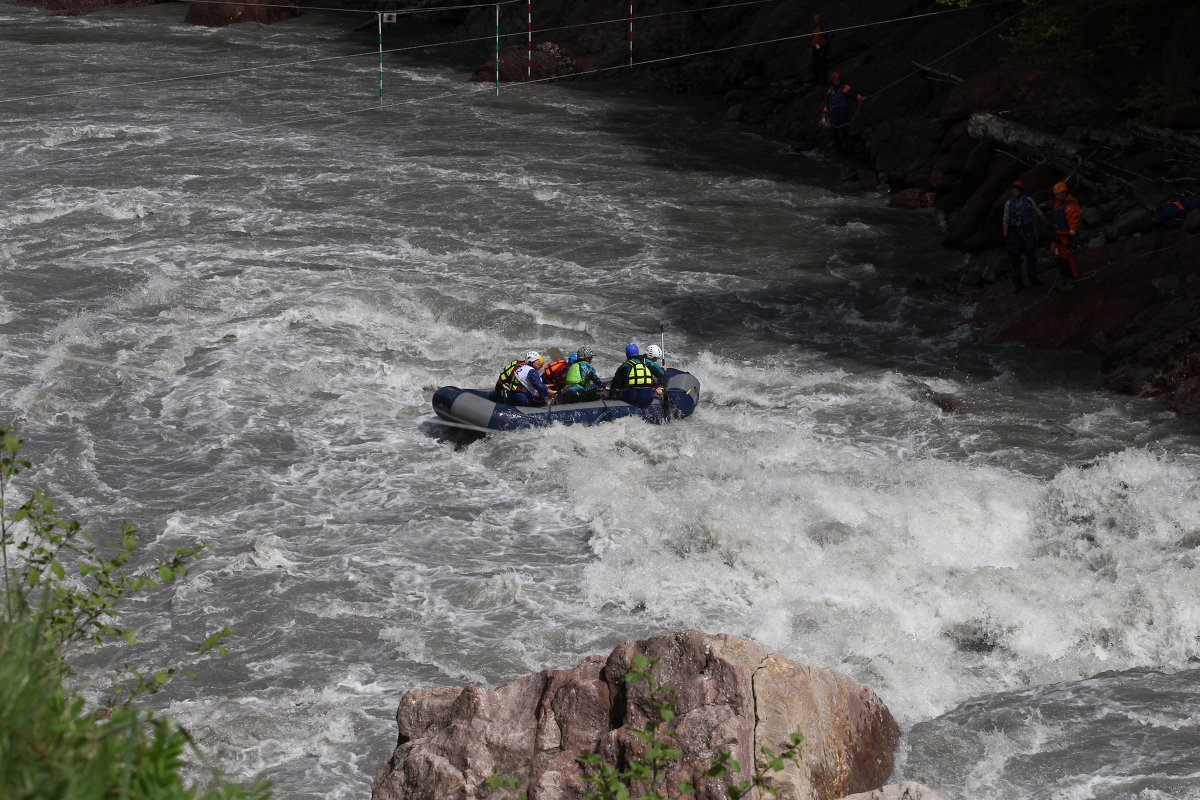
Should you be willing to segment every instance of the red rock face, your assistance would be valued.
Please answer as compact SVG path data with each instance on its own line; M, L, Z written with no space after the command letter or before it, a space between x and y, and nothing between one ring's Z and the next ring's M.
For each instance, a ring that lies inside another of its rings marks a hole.
M185 23L209 27L221 27L231 24L249 22L268 24L303 14L303 10L283 7L295 5L289 0L239 0L237 4L212 2L198 3L191 3L185 18Z
M726 751L747 768L761 757L761 748L784 751L792 731L803 734L799 767L791 763L784 772L771 774L771 784L785 800L829 800L882 787L891 772L900 730L883 703L870 689L833 670L801 665L765 651L760 645L733 637L685 631L619 645L608 657L590 656L572 670L546 670L490 691L475 687L408 691L397 712L400 735L393 757L378 768L373 794L374 800L440 800L491 796L484 782L493 772L520 781L518 796L535 800L582 798L584 786L576 756L598 752L607 762L623 766L643 751L645 744L631 732L655 717L644 684L625 684L624 677L637 653L656 659L655 679L675 690L677 717L672 724L683 758L671 766L663 786L673 786L707 767L712 757ZM696 786L700 800L727 798L724 780L701 779Z
M980 295L974 319L990 342L1018 341L1032 346L1075 349L1104 355L1103 382L1107 388L1138 396L1159 398L1180 415L1200 417L1200 257L1194 235L1178 228L1127 239L1098 248L1081 250L1078 257L1082 273L1095 273L1067 294L1043 290L1014 296L1004 280ZM992 268L1003 276L1008 268L1001 253ZM1042 277L1053 281L1053 271Z
M499 54L499 81L504 82L520 82L530 80L541 80L575 74L578 70L574 57L564 48L550 42L541 42L531 52L526 44L503 47ZM497 78L497 61L493 59L480 65L470 79L477 82L491 82Z
M1111 117L1116 110L1113 98L1091 83L1079 72L1028 67L1013 62L969 78L952 90L941 110L940 116L946 120L957 120L979 111L1002 113L1012 119L1048 132L1061 133L1066 127L1102 123Z

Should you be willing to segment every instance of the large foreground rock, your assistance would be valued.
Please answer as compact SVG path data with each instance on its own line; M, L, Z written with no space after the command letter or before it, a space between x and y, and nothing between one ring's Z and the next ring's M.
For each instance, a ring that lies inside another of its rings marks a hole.
M950 800L946 796L924 785L912 781L898 784L891 784L880 789L852 795L841 800Z
M643 683L625 684L624 677L639 652L659 661L653 672L661 684L675 689L677 745L684 755L667 778L666 786L707 767L711 757L726 751L748 768L764 746L777 753L786 748L791 731L802 733L801 764L772 775L771 782L785 800L829 800L881 788L891 772L900 729L883 703L870 689L833 670L802 665L767 651L756 643L729 636L686 631L618 645L607 658L594 654L571 670L544 670L490 691L477 687L414 690L403 695L397 713L399 740L392 757L377 769L373 800L446 800L500 797L506 793L487 789L485 782L492 772L519 780L517 796L535 800L582 798L578 755L597 753L610 763L623 765L643 747L631 731L654 717ZM697 787L701 800L725 799L725 782L702 778Z

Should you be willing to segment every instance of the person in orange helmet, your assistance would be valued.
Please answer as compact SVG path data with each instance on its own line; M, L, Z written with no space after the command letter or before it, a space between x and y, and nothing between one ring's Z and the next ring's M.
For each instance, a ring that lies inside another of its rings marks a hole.
M1052 212L1052 221L1054 229L1054 238L1051 243L1051 252L1060 274L1064 280L1062 291L1069 291L1074 288L1074 283L1080 276L1076 255L1081 217L1081 209L1077 200L1070 192L1069 186L1064 182L1059 182L1053 186L1055 202Z
M844 81L841 73L836 71L832 73L832 84L826 92L825 104L822 110L822 125L831 124L833 129L835 150L840 154L848 152L853 148L853 139L850 126L859 103L866 99L863 95L856 93L849 84Z

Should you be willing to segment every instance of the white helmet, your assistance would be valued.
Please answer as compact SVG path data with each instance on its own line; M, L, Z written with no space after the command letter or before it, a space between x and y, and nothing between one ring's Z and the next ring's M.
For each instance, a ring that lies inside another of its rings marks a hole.
M647 347L646 354L647 356L654 360L661 360L663 357L663 351L658 345L652 344Z
M540 364L543 360L542 356L536 351L530 350L525 356L526 363L536 366Z

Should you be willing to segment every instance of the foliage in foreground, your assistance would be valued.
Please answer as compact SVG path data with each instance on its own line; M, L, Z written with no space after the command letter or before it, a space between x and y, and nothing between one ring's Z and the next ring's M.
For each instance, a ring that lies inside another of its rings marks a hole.
M639 653L634 658L624 680L629 684L644 683L654 714L643 728L629 729L645 746L645 751L624 769L619 769L594 753L577 757L585 771L581 779L587 786L583 796L589 800L675 800L696 794L695 786L700 778L729 779L741 771L741 766L727 751L713 758L708 769L680 782L678 786L664 786L664 777L671 763L682 759L684 753L670 743L678 734L670 727L676 717L673 689L660 684L652 671L659 661ZM731 800L749 799L755 789L762 789L774 796L779 795L767 782L768 771L781 772L789 761L799 764L799 747L804 738L799 733L791 733L789 746L778 755L765 746L761 751L765 762L747 779L726 784ZM492 775L487 782L490 787L518 790L519 780Z
M60 519L47 495L35 489L19 505L12 499L14 478L31 465L20 457L21 439L0 427L0 549L3 601L0 617L0 797L13 800L265 800L270 794L266 783L248 789L220 784L204 787L189 784L183 777L188 755L196 750L186 732L166 717L134 706L132 700L160 689L175 672L174 668L141 672L123 667L115 670L109 689L110 707L91 711L77 691L68 688L71 672L65 657L72 648L118 643L136 645L136 632L119 624L119 602L158 587L158 583L129 563L138 545L133 526L123 527L119 544L102 549L75 522ZM149 572L165 583L187 574L187 563L199 555L200 546L173 551L168 559L155 564ZM221 643L228 629L210 637L198 650L226 653Z

